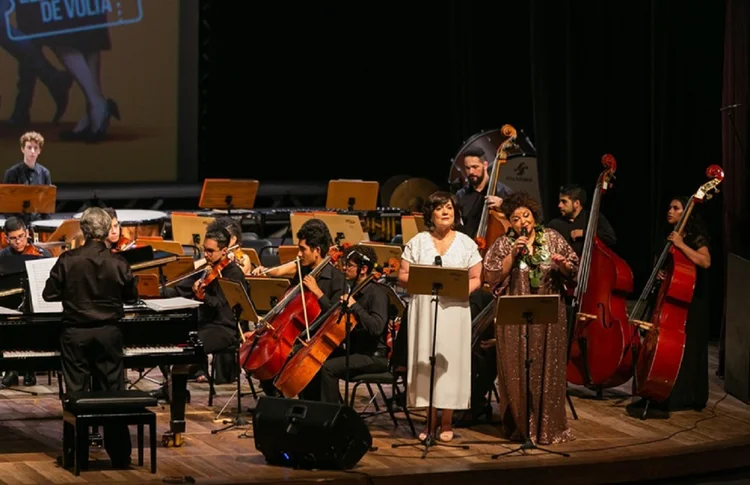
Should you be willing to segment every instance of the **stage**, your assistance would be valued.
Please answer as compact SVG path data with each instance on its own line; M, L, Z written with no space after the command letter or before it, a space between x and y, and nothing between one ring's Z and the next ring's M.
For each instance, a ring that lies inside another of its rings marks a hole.
M470 444L469 450L435 447L421 460L422 446L392 449L394 443L415 442L404 420L395 428L387 413L367 420L377 450L371 451L350 471L303 471L266 465L263 456L253 447L252 426L211 435L211 430L222 427L214 419L234 390L231 384L219 386L213 408L207 407L208 385L190 382L192 401L187 410L187 431L183 448L158 448L158 474L148 473L148 450L144 467L133 466L127 471L110 470L106 452L92 447L90 469L77 478L55 465L61 446L62 422L55 377L48 386L46 376L38 375L38 385L32 388L40 394L34 398L8 389L0 391L0 484L145 482L176 483L265 483L269 482L306 483L322 480L329 484L379 484L454 483L471 480L472 485L506 483L551 483L559 484L619 483L721 472L747 466L750 455L750 407L724 393L721 381L714 376L716 350L711 348L711 394L708 407L703 412L689 411L674 413L667 419L656 414L644 421L626 414L626 389L611 390L599 401L586 390L572 389L573 401L580 420L569 418L576 440L549 448L571 454L566 458L535 451L525 457L519 454L491 459L491 455L513 449L518 445L499 439L496 425L483 424L470 429L457 429L453 444ZM161 406L157 409L159 438L167 430L168 406ZM367 405L366 390L360 389L356 409L360 411ZM254 406L253 398L243 397L243 408ZM234 405L232 400L222 417L231 417ZM415 426L420 430L423 419L414 412ZM238 438L244 430L251 438ZM135 446L135 429L131 429Z

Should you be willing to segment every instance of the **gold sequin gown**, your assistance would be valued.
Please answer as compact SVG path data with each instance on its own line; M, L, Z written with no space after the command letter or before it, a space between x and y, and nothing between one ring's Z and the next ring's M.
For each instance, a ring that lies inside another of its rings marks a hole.
M558 321L556 325L531 325L529 338L531 363L530 372L530 382L532 398L531 415L531 440L538 444L552 444L572 440L573 436L567 425L566 413L567 327L565 301L561 296L558 308ZM509 439L522 441L527 436L525 378L525 325L496 325L498 369L497 381L504 435ZM497 239L484 258L485 276L493 286L497 285L496 295L564 294L563 277L551 259L540 264L543 271L540 288L530 288L529 267L521 269L517 263L504 281L500 281L502 261L512 250L512 241L506 236ZM550 229L545 229L546 246L551 254L560 254L574 266L571 272L574 276L578 269L578 256L559 233Z

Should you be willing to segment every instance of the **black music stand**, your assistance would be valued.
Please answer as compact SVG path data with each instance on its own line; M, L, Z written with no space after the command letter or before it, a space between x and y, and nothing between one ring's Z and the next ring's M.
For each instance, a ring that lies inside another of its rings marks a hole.
M226 210L229 217L232 211L238 209L253 209L259 185L258 180L209 179L205 179L198 205L203 209L209 209Z
M524 325L525 355L524 369L525 373L526 404L525 409L525 420L527 428L525 442L517 448L503 453L493 455L492 459L518 452L525 454L527 450L535 449L569 458L569 454L538 447L531 439L531 418L532 396L530 388L530 368L532 361L530 354L529 338L531 325L542 325L557 324L559 295L514 295L512 296L500 296L497 301L495 325Z
M409 266L409 277L406 290L409 295L432 295L434 304L434 316L431 354L429 359L430 363L430 373L429 400L427 420L427 428L428 432L426 438L416 443L404 443L392 444L393 449L403 446L416 446L421 444L425 447L421 458L425 458L430 448L436 446L440 446L452 448L469 449L469 445L454 445L443 443L438 443L433 432L431 431L433 411L436 359L436 348L439 301L441 296L467 301L469 297L469 278L467 269L444 268L439 266L418 265L414 264Z
M240 325L240 321L258 322L259 318L244 286L235 281L224 278L219 278L218 282L225 297L229 305L232 309L241 335L243 335L242 330ZM231 420L224 420L225 427L211 431L212 435L229 429L248 425L251 423L246 420L242 414L241 397L241 375L243 368L238 347L236 352L238 369L237 387L234 394L227 402L231 401L232 397L237 396L237 407L235 417ZM247 437L244 432L240 437Z

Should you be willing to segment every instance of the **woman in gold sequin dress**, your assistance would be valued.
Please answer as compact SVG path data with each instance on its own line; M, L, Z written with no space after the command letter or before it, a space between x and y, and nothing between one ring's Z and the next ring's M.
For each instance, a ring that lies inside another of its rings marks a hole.
M485 277L495 289L495 295L562 294L564 290L563 282L574 280L578 267L578 256L560 234L539 224L541 211L539 203L526 192L517 192L505 199L501 207L511 224L510 232L495 241L486 254L484 261ZM530 326L530 380L532 400L529 437L536 444L551 444L572 440L572 435L567 425L565 405L566 401L567 333L565 300L560 297L557 324ZM524 440L527 435L525 377L525 325L498 325L496 329L498 364L498 386L504 435L511 440ZM524 230L528 233L527 237L521 236Z

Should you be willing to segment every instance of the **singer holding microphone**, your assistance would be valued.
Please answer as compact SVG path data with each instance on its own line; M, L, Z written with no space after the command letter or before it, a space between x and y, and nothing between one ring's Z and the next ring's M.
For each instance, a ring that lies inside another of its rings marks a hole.
M509 232L495 241L486 254L484 262L485 278L493 287L496 295L564 294L564 281L573 281L577 273L579 258L561 234L540 224L541 210L540 204L526 192L516 192L505 199L502 208L512 226ZM548 325L531 325L529 339L531 364L530 371L530 392L532 396L530 439L537 444L555 444L573 439L566 420L566 389L567 339L565 298L560 298L558 306L558 322ZM503 431L507 439L523 441L527 435L524 362L526 353L523 325L497 325L496 330L498 365L498 384Z
M437 326L436 351L436 365L432 424L432 428L419 434L419 439L425 441L428 433L434 435L437 431L437 423L441 422L441 430L437 438L445 442L453 440L452 418L454 409L468 409L470 405L471 389L471 318L469 302L440 297ZM423 209L424 219L428 230L418 234L409 241L404 248L398 277L400 285L407 287L410 264L442 266L469 270L469 294L479 288L481 283L481 258L476 243L468 236L455 230L460 217L460 209L454 195L446 192L434 192L427 200ZM407 397L409 406L427 408L430 400L430 360L435 319L432 295L411 295L408 312L408 334ZM442 411L441 421L437 415L437 411Z

